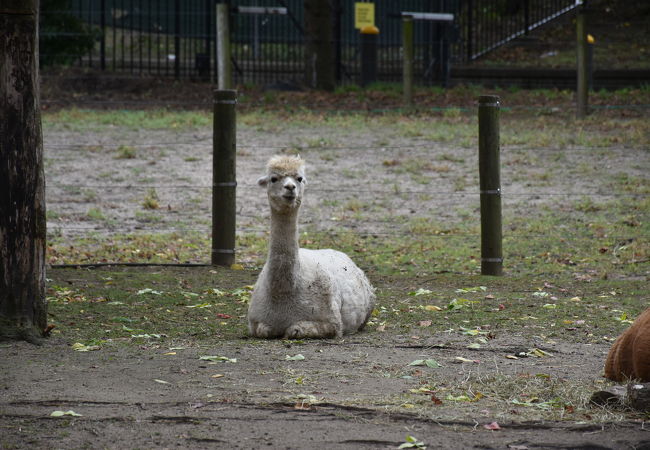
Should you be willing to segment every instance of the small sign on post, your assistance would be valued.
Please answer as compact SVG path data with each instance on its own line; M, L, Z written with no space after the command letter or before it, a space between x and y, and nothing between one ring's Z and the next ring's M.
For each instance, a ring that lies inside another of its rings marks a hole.
M355 28L360 30L366 27L375 27L375 4L368 2L356 2L354 12L355 10Z

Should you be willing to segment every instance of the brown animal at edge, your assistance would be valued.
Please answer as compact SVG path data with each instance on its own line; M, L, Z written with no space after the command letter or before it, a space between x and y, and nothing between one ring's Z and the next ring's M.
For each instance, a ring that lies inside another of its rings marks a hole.
M605 365L605 377L615 381L624 381L628 379L637 379L646 382L650 382L650 308L648 308L635 320L633 324L620 335L614 343L609 352Z

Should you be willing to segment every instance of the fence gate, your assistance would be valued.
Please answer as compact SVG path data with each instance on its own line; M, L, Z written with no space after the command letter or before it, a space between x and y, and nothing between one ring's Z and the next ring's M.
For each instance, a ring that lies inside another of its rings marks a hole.
M449 83L451 51L451 43L457 39L456 29L453 25L454 19L454 14L446 13L424 13L403 11L399 17L410 17L415 21L414 34L415 62L416 72L419 76L422 84L440 84L446 87Z
M301 25L302 11L293 11L287 7L239 6L231 9L230 21L231 25L231 51L233 67L233 81L235 85L272 85L289 89L300 84L304 71L304 31Z

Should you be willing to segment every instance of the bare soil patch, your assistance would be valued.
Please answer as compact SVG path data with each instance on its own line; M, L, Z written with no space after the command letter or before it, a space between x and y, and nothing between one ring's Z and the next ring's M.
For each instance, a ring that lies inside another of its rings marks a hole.
M556 356L552 361L529 358L506 363L502 355L533 344L526 336L513 336L496 341L489 350L471 353L480 364L454 364L453 358L464 349L438 333L416 346L407 336L369 336L364 334L336 342L215 342L198 346L116 348L84 353L71 351L69 343L57 338L38 348L26 343L0 347L3 363L2 442L5 447L49 448L53 447L154 448L177 446L188 448L228 447L235 448L394 448L403 443L406 435L415 435L430 448L603 448L647 448L650 439L642 421L617 422L601 424L559 421L503 421L500 411L478 406L472 411L455 407L454 402L444 400L442 405L426 407L426 413L413 413L403 406L410 390L421 387L420 379L408 365L414 359L433 356L444 365L436 370L436 377L451 385L469 376L487 376L496 372L516 374L544 373L590 383L601 368L606 346L560 344L551 350ZM205 354L236 358L237 362L210 363L199 358ZM54 411L72 411L83 416L58 418L49 416ZM502 430L488 431L483 425L497 421ZM287 355L304 354L302 361L287 361ZM295 383L303 375L303 385ZM444 343L443 348L429 346Z

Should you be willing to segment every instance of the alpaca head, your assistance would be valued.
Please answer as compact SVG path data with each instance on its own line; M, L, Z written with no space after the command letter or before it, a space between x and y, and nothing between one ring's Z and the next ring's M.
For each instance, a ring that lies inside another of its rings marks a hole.
M286 214L297 211L301 204L304 187L306 183L303 160L298 156L279 155L271 158L267 165L267 171L266 175L258 179L258 185L267 187L267 192L271 208L274 212Z

